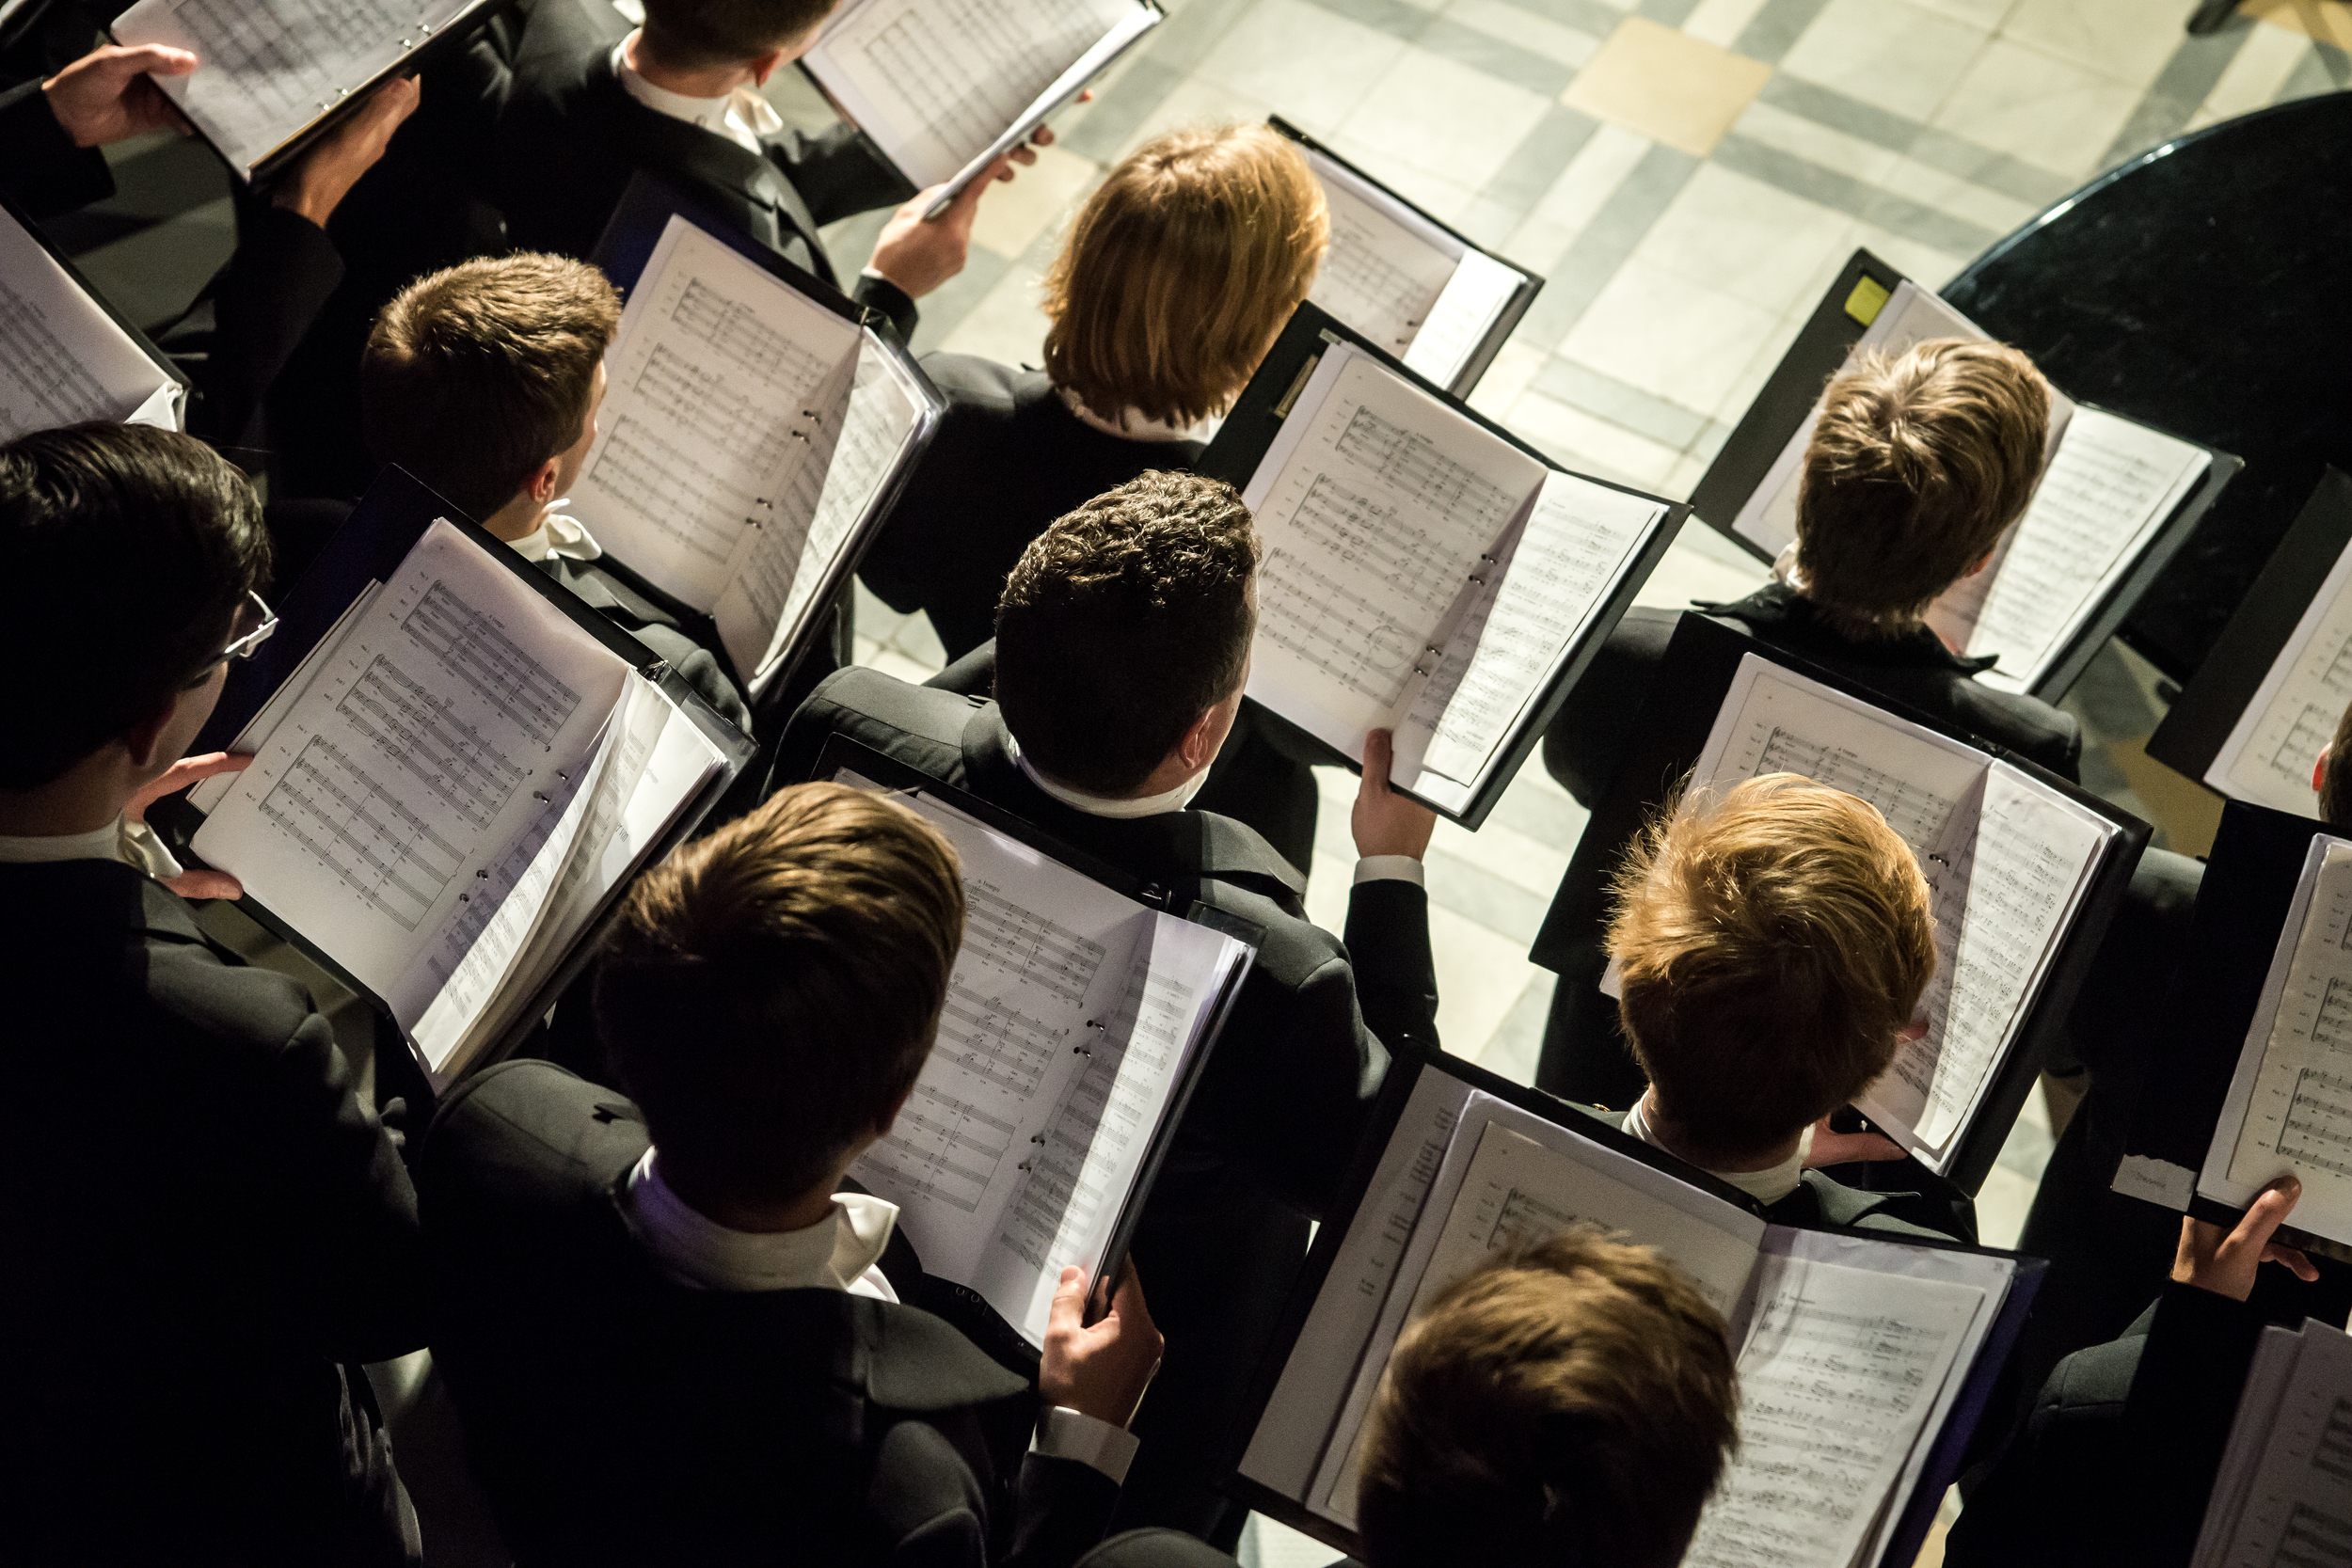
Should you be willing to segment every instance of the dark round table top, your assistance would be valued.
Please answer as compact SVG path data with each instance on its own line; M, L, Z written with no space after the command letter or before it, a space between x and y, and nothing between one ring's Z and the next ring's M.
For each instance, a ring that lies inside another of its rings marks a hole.
M2246 467L2124 623L2122 637L2173 678L2185 679L2204 657L2328 463L2352 471L2352 93L2332 93L2274 107L2182 137L2105 175L1987 251L1941 293L1986 331L2030 353L2054 383L2070 395L2243 457Z

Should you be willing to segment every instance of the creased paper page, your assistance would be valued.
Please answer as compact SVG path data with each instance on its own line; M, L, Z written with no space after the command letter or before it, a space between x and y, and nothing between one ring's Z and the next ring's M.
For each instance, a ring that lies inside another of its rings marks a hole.
M1258 576L1259 613L1248 694L1351 755L1360 755L1367 732L1391 725L1418 668L1435 664L1431 648L1458 607L1465 609L1482 559L1534 496L1548 470L1540 463L1364 356L1334 349L1324 359L1339 366L1320 402L1310 408L1304 396L1289 419L1304 430L1253 507L1264 551Z
M1312 302L1388 352L1442 385L1449 379L1411 361L1410 352L1470 251L1375 185L1311 149L1305 154L1324 188L1330 228L1330 243L1309 297Z
M2203 781L2228 797L2315 819L2320 817L2312 773L2352 700L2352 547L2347 547L2334 563L2207 771Z
M1766 1260L1750 1331L1739 1355L1740 1449L1703 1515L1682 1568L1841 1568L1854 1562L1915 1444L1985 1293L1975 1287L1776 1258Z
M707 613L767 529L804 535L850 385L845 371L856 356L861 329L674 214L633 290L607 360L608 388L596 436L572 494L572 510L607 549L665 592Z
M2289 1172L2301 1179L2304 1190L2291 1221L2296 1227L2352 1242L2352 846L2331 840L2325 853L2234 1144L2228 1168L2230 1180L2253 1188Z
M0 443L30 433L94 420L120 420L177 429L177 386L35 239L5 213L0 213Z

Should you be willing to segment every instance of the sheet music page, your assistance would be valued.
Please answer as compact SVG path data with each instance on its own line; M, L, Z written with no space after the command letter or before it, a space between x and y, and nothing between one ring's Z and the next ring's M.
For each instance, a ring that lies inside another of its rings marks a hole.
M776 529L774 546L753 550L720 597L713 618L737 669L749 673L752 696L757 697L800 633L818 591L856 526L866 518L885 484L904 461L921 412L915 393L902 383L891 356L869 340L861 342L854 385L823 479L821 494L808 528L792 548L784 547L788 534Z
M1547 476L1528 520L1500 548L1470 611L1449 642L1441 662L1397 732L1394 782L1461 810L1519 720L1597 615L1604 599L1667 506L1555 470Z
M1841 364L1840 374L1872 351L1897 356L1922 341L1944 337L1991 342L1991 337L1938 297L1907 279L1900 283ZM1803 459L1825 402L1825 390L1734 520L1733 530L1775 556L1794 540ZM2051 390L2051 430L2046 452L2055 452L2074 411L2074 404L2053 387Z
M2296 1227L2352 1243L2352 843L2323 838L2319 863L2275 1006L2259 1012L2241 1060L2240 1080L2246 1079L2247 1058L2256 1058L2249 1086L2233 1091L2217 1137L2232 1144L2226 1175L2236 1192L2248 1195L2282 1173L2297 1175L2305 1186L2292 1221Z
M1301 149L1326 192L1330 235L1328 247L1309 299L1435 382L1445 385L1452 377L1412 360L1410 350L1472 251L1385 190L1315 150ZM1457 314L1468 314L1470 300L1457 304Z
M798 560L852 386L862 330L677 215L672 215L628 301L608 358L608 391L570 510L609 550L666 593L707 613L749 557L769 550ZM768 639L764 634L749 644L748 669Z
M128 420L157 396L176 391L176 384L31 235L5 212L0 212L0 443L29 433L93 420ZM175 398L168 428L178 429Z
M813 75L919 189L947 182L1017 120L1062 73L1115 28L1135 25L1136 0L866 0L843 8L827 25L806 60Z
M1463 396L1470 388L1461 383L1465 368L1525 278L1520 273L1478 250L1469 248L1437 301L1428 310L1410 348L1402 357L1407 367Z
M2267 1432L2277 1419L2280 1403L2300 1355L2302 1337L2298 1330L2274 1323L2265 1325L2257 1341L2199 1534L2189 1568L2222 1568L2249 1493L2263 1458Z
M2319 809L2312 783L2314 766L2327 749L2345 710L2352 705L2352 546L2333 565L2205 774L2204 782L2229 797L2318 820Z
M195 52L200 64L190 75L153 78L157 87L215 143L240 175L248 179L253 166L466 13L467 0L140 0L113 23L113 35L121 44L165 44Z
M1548 467L1360 354L1336 347L1327 353L1285 424L1300 428L1290 445L1270 450L1247 491L1263 545L1249 695L1352 756L1360 755L1367 733L1397 722L1408 709L1410 684L1433 672L1453 622L1467 610L1481 562L1537 494Z
M2259 1448L2236 1518L2215 1560L2230 1568L2352 1568L2352 1342L2341 1329L2308 1318L2296 1337L2296 1354L2268 1421L2248 1432L2244 1407L2230 1440L2233 1458L2242 1441Z
M2048 671L2211 464L2204 450L2098 409L2078 409L2022 519L2011 529L1994 565L1957 585L1929 610L1927 621L1947 641L1971 655L1999 655L2002 662L1977 678L2003 689L2025 692Z
M1949 1281L1843 1268L1795 1258L1768 1257L1758 1274L1757 1298L1739 1357L1740 1449L1703 1514L1683 1568L1822 1568L1856 1564L1952 1370L1969 1326L1986 1302L1983 1290Z
M511 848L564 806L557 791L592 758L630 668L447 522L436 521L344 637L194 838L197 853L243 880L247 894L308 937L406 1020L430 1001L420 962L478 897L501 902L527 868L509 860Z

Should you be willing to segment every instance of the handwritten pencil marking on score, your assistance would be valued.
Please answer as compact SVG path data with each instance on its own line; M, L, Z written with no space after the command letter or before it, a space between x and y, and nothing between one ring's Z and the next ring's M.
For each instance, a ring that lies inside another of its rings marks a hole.
M464 856L367 771L365 765L323 736L312 736L257 807L259 815L304 847L332 875L375 911L406 930L414 930L463 867Z
M109 395L50 328L39 309L0 278L0 440L11 440L24 434L96 418L107 408Z

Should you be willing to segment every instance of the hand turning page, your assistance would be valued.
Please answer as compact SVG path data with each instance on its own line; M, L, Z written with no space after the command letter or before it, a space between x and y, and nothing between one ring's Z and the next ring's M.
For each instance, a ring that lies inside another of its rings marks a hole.
M901 1207L900 1222L930 1272L975 1290L1033 1344L1041 1345L1053 1295L1065 1265L1101 1272L1121 1212L1143 1197L1136 1185L1252 950L1230 936L1140 905L927 794L901 798L939 827L957 847L966 895L966 925L934 1048L892 1131L851 1168L866 1188Z
M1245 491L1264 545L1249 696L1350 756L1359 756L1370 730L1397 731L1397 785L1458 815L1514 730L1583 637L1668 506L1549 467L1347 344L1327 347Z
M2352 841L2316 834L2206 1159L2198 1191L2216 1201L2244 1207L2270 1180L2294 1173L2304 1186L2291 1221L2295 1228L2352 1244Z
M2228 797L2315 819L2320 816L2313 772L2352 701L2352 549L2346 549L2328 574L2204 775L2204 782Z
M0 443L37 431L100 419L180 429L181 387L9 211L0 210Z
M240 178L250 180L263 163L315 124L364 96L365 89L430 40L469 21L485 0L139 0L114 22L112 34L122 45L157 44L193 51L200 63L190 75L155 78L156 85L222 154Z
M1924 1037L1902 1043L1888 1072L1855 1103L1933 1170L1947 1169L1960 1137L2015 1037L2116 830L2112 823L2006 763L1750 655L1741 661L1693 774L1692 790L1719 793L1750 777L1788 771L1859 797L1876 806L1917 855L1932 894L1938 965L1922 1005L1929 1027Z
M1161 18L1156 8L1135 0L846 0L802 63L818 85L916 188L961 187L1029 134Z

